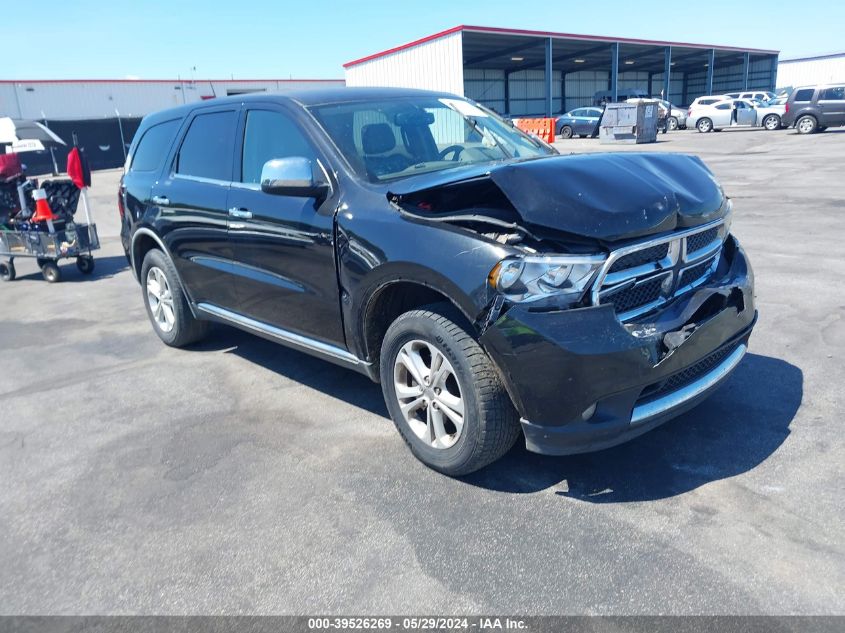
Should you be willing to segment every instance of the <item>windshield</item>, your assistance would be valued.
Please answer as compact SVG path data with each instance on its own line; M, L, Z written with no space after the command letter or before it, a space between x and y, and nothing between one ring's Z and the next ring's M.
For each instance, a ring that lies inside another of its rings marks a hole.
M356 172L365 179L378 182L459 166L505 160L531 158L553 154L553 150L509 125L491 112L461 99L422 96L315 106L309 109Z

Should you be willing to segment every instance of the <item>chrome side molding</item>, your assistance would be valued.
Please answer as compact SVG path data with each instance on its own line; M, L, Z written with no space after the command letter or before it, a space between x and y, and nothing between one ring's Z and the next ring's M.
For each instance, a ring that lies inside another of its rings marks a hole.
M309 338L253 319L212 304L202 302L197 304L197 310L242 328L277 339L281 342L302 350L315 353L350 365L367 367L371 364L360 359L348 351L333 345Z
M631 426L643 424L691 401L715 386L729 375L742 359L747 350L747 344L741 344L718 365L695 381L677 390L649 402L634 406L631 422Z

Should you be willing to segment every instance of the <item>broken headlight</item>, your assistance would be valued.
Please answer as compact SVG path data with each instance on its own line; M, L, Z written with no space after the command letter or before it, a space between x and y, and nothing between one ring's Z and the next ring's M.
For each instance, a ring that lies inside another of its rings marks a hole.
M491 286L511 301L520 303L542 301L562 306L577 303L581 299L595 277L597 272L605 260L604 256L596 255L531 255L504 259L495 266L488 276Z

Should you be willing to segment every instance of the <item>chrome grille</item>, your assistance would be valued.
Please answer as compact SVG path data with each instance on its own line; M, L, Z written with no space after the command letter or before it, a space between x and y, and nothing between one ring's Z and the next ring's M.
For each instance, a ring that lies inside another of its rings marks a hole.
M714 227L707 230L693 235L687 238L687 253L693 253L708 248L713 248L715 243L719 236L718 227Z
M712 276L718 262L719 255L726 231L722 219L703 226L680 231L612 251L597 277L592 288L591 296L593 305L612 304L620 320L626 321L656 309L676 297L703 283Z
M665 243L648 248L620 257L611 267L609 272L611 273L645 264L663 259L667 256L669 248L669 244Z

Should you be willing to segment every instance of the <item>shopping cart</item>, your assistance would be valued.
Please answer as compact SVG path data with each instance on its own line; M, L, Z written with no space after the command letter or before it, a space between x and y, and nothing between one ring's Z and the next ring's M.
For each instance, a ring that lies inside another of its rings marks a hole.
M16 229L0 228L0 257L8 257L8 261L0 262L0 279L11 282L16 276L14 261L17 257L35 258L45 280L54 283L61 280L61 272L58 263L61 259L76 259L77 268L84 274L91 274L94 269L94 259L91 252L100 248L96 224L87 225L70 222L59 222L52 232L42 225Z

